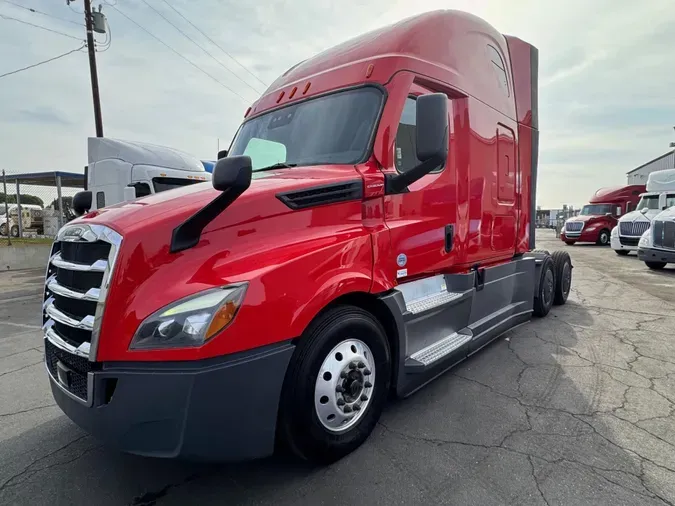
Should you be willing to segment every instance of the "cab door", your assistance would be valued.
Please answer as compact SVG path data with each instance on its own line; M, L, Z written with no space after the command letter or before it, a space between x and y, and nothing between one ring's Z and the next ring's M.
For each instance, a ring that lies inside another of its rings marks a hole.
M455 234L457 215L457 191L456 176L449 156L445 166L433 171L411 185L406 192L384 195L384 216L385 222L390 231L391 256L396 260L396 277L399 284L410 278L429 276L442 271L452 264L455 253ZM387 168L384 172L401 173L414 168L419 162L416 156L416 97L432 92L418 84L413 84L404 105L396 133L394 151L394 167ZM449 117L450 130L448 138L450 143L452 128L452 122ZM449 104L449 115L453 107Z

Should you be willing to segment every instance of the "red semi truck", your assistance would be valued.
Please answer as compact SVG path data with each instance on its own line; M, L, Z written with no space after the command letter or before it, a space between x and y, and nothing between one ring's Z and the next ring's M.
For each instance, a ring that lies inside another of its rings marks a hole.
M566 220L560 235L562 241L571 246L577 242L589 242L605 246L610 244L611 232L618 222L619 217L635 209L642 193L646 190L645 185L630 185L620 187L602 188L597 190L587 205L583 207L579 215Z
M137 455L235 461L267 456L279 445L310 461L329 463L356 449L373 430L389 395L408 396L506 331L567 301L573 268L566 252L533 251L538 140L537 49L517 38L503 35L477 17L456 11L438 11L417 16L340 45L287 70L249 110L225 157L218 161L211 181L88 212L92 194L78 193L74 206L85 214L62 229L55 241L47 273L44 308L45 360L53 394L59 406L76 423L105 442Z

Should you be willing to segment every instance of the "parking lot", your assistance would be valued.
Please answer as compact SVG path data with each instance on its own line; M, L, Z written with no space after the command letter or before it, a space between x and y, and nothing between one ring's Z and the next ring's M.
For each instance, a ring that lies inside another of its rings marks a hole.
M555 307L550 315L509 332L478 354L406 400L391 403L369 441L355 453L332 466L318 469L277 457L265 461L235 465L211 465L155 460L121 454L102 446L71 423L53 403L42 361L42 337L39 329L42 271L0 272L0 504L71 504L75 505L268 504L339 504L574 505L578 504L639 505L675 504L675 268L651 272L635 256L619 257L607 248L579 245L566 247L548 231L541 231L538 248L569 250L575 267L572 293L566 306Z

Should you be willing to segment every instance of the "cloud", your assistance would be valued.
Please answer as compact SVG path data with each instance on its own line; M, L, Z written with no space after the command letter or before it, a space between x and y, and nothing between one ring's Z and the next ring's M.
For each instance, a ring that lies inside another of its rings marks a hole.
M539 205L556 207L565 202L581 206L598 187L625 183L625 172L665 152L673 138L671 127L675 122L675 72L671 72L675 17L670 0L652 0L638 3L625 0L546 2L538 0L517 0L507 5L502 0L372 0L366 3L359 0L273 0L262 2L168 0L170 4L263 81L268 84L292 65L353 36L420 12L442 8L465 9L487 20L503 33L513 34L536 45L540 51L540 127L541 131ZM218 60L209 56L159 16L143 0L115 0L118 9L211 76L201 72L109 6L102 4L112 31L112 47L97 55L105 135L169 145L207 159L215 156L219 137L221 148L229 143L249 105L265 87L161 0L145 0ZM0 164L7 169L33 171L44 169L80 170L86 161L86 137L94 133L88 62L84 52L0 80ZM77 48L77 41L0 18L0 74ZM83 28L0 3L0 13L84 38ZM30 6L55 16L81 22L82 18L60 2L33 0Z

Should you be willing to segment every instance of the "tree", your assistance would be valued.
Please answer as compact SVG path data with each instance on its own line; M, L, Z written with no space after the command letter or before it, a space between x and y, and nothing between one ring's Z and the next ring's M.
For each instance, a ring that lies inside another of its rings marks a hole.
M20 200L22 204L37 205L44 208L44 202L38 197L32 195L26 194L21 194ZM5 195L4 193L0 193L0 204L4 204L6 200L10 204L16 204L16 195Z

